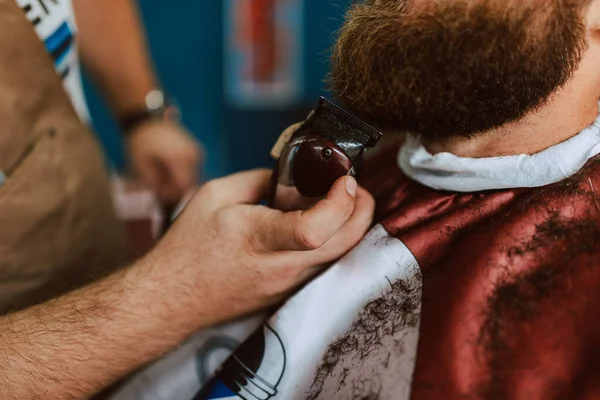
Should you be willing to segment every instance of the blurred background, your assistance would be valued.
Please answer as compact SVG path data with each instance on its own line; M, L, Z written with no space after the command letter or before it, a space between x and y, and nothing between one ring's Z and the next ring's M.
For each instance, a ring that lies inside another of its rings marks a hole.
M268 153L279 134L285 127L304 118L316 104L319 96L326 95L324 80L328 69L329 48L349 0L174 0L167 3L163 0L145 0L139 2L146 27L152 55L165 91L176 101L181 110L183 122L204 145L207 156L203 178L213 178L240 170L272 165ZM125 167L123 147L117 127L102 100L85 76L84 83L95 127L109 159L118 170Z

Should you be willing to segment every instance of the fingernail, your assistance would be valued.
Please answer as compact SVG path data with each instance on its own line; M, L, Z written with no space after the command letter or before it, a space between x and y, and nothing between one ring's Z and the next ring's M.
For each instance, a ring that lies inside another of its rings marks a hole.
M356 180L352 177L347 177L345 182L346 188L349 194L353 197L355 197L357 188L357 184Z

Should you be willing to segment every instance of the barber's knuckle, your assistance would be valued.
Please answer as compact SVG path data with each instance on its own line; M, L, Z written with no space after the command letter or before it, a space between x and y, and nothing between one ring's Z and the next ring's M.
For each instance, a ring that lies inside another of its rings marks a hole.
M269 252L269 240L272 236L264 232L265 223L261 221L261 216L256 208L245 208L241 213L234 222L234 228L244 237L245 245L249 253L255 255L259 255Z
M259 255L269 253L269 248L267 243L265 243L263 236L257 230L252 228L245 236L245 246L249 254L254 255Z
M201 190L201 194L209 200L214 200L218 199L222 190L222 188L221 188L218 180L212 180L204 184Z
M305 223L301 223L297 228L295 232L295 240L297 245L301 248L307 250L314 250L320 248L324 243L323 234L318 230L313 228L309 225Z
M247 236L247 228L244 223L246 217L240 211L234 208L226 207L218 210L215 214L215 221L218 226L223 230L229 232L230 236Z

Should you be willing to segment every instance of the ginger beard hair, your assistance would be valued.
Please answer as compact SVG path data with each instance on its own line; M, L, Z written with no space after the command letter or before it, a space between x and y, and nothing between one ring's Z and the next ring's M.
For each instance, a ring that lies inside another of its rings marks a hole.
M447 138L453 136L469 137L518 120L542 106L567 82L577 68L587 45L583 12L589 0L532 0L528 1L506 0L446 0L415 7L405 0L372 0L354 4L348 11L333 51L329 84L331 90L347 107L389 128L435 139Z

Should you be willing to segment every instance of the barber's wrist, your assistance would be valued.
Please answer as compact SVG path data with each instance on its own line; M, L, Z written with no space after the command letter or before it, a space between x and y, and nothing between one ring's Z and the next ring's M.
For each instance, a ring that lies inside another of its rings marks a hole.
M118 123L123 134L127 135L133 132L140 126L152 121L173 121L178 122L180 118L179 110L171 100L166 95L161 89L153 89L147 93L144 99L144 104L135 108L131 108L118 114Z
M155 249L139 260L122 275L118 287L123 288L129 300L125 301L135 318L143 319L146 326L140 328L152 332L162 332L163 339L173 345L181 341L192 332L208 325L212 316L207 312L197 312L203 311L197 298L198 294L190 291L189 282L187 282L184 263L185 257L165 257L164 251ZM169 321L169 333L164 332L165 321Z

